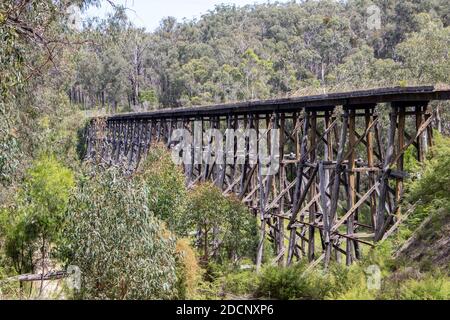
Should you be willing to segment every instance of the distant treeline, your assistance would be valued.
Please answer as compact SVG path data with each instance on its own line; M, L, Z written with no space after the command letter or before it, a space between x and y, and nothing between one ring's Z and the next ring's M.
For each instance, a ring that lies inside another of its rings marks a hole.
M450 11L450 3L446 0L418 1L377 0L373 1L353 0L349 1L294 1L284 4L277 3L239 7L228 5L217 6L199 19L179 22L170 17L161 21L159 28L151 33L133 26L121 9L105 20L93 20L83 30L81 37L91 40L78 52L75 63L76 69L69 92L72 101L82 104L87 108L108 106L113 111L140 106L155 108L273 97L293 94L302 89L338 85L361 86L397 84L401 81L430 82L448 81L449 62L445 62L445 49L448 55L449 37ZM442 72L435 73L429 59L435 60L433 64L444 63ZM444 50L429 54L428 48L441 46ZM418 37L428 29L432 28L431 36L422 34L425 43ZM422 63L430 66L415 73ZM439 45L432 41L443 41Z

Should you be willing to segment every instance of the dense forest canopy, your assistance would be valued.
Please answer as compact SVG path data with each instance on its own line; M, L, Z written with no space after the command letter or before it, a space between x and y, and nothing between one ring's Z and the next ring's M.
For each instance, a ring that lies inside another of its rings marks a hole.
M376 250L352 269L332 267L325 276L320 270L307 278L297 276L304 272L305 265L300 264L288 269L267 266L260 275L239 269L239 264L254 264L256 221L238 199L223 196L221 191L207 184L188 191L181 170L174 165L165 149L156 146L135 174L129 175L100 163L84 163L85 148L84 131L88 115L159 109L386 86L427 85L446 86L450 85L450 2L446 0L401 0L295 1L244 6L218 5L196 20L163 19L155 31L136 28L127 16L127 10L111 1L89 0L2 0L0 4L0 280L0 298L21 298L33 296L33 288L2 281L23 273L34 273L75 264L90 272L83 279L83 290L67 297L102 299L160 299L217 297L225 291L235 294L286 299L335 298L407 298L450 298L447 259L436 268L426 259L412 271L404 267L413 263L392 260L392 248L406 241L427 216L431 215L435 234L446 235L449 219L449 140L439 135L431 152L433 156L422 167L407 156L405 161L415 180L405 188L412 191L406 201L424 201L394 240ZM380 293L363 291L364 267L373 263L379 264L388 280ZM114 13L104 19L90 18L81 28L74 22L73 8L83 10L102 4L114 7ZM448 101L433 105L439 116L438 131L444 135L450 133ZM212 228L216 243L210 244L207 235ZM202 234L195 242L190 235L196 232ZM424 246L425 258L433 255ZM37 290L39 298L43 292L42 284ZM272 258L269 251L263 262ZM427 232L423 239L434 238Z
M197 20L181 22L169 17L160 22L160 28L150 33L133 27L127 20L123 12L119 11L102 22L94 21L83 30L90 39L99 39L96 46L85 47L78 55L79 63L73 82L72 95L85 101L88 107L111 105L129 109L144 103L152 107L172 107L290 95L309 87L327 87L342 86L343 80L355 86L364 80L365 86L378 85L398 85L400 81L430 83L448 80L448 63L438 57L430 56L443 69L439 75L417 74L411 68L421 67L414 63L432 46L443 46L436 54L445 57L448 48L449 4L445 1L294 1L282 4L251 5L243 7L228 5L218 6ZM379 9L380 26L370 26L370 19L379 13L370 11L371 5ZM418 41L420 37L425 38L426 43ZM431 38L426 36L426 32L433 34Z

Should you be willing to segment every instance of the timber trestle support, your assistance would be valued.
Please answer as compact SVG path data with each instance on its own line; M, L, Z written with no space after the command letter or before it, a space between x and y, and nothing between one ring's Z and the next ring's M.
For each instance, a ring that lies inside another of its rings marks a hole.
M266 140L269 152L274 152L273 145L278 147L278 169L274 174L264 175L261 160L251 161L251 144L246 140L242 161L236 161L236 139L223 141L224 152L218 154L205 145L198 154L192 149L192 158L202 155L199 159L183 166L187 184L191 186L202 181L211 181L226 194L235 194L260 221L260 238L256 259L257 267L261 265L267 239L272 243L277 256L273 263L288 264L304 259L314 264L324 263L326 267L332 260L349 265L362 257L362 246L372 246L392 233L408 208L403 208L402 201L404 182L408 175L404 167L405 152L412 152L421 163L433 141L432 125L434 117L430 102L450 99L450 91L435 90L432 86L382 89L305 97L258 101L203 107L163 110L145 113L112 115L103 120L93 119L87 133L87 158L100 157L106 163L123 165L133 171L155 141L172 148L180 142L172 140L174 130L184 129L203 141L217 139L206 135L206 129L214 129L224 133L228 129L253 129ZM278 133L276 145L270 132L276 129ZM215 161L201 161L213 157Z

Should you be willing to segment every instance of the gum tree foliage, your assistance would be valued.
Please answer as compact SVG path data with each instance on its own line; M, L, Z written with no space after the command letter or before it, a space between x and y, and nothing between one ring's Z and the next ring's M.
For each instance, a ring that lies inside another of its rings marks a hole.
M398 45L396 51L404 68L408 73L409 78L424 82L431 83L441 82L446 83L450 83L450 26L444 27L442 22L427 14L419 14L415 20L420 27L420 31L410 34L407 40Z
M144 104L141 93L153 91L160 107L174 107L241 100L260 99L294 93L306 87L316 87L343 84L336 77L350 79L349 85L356 87L363 85L357 79L374 77L395 82L417 76L417 71L413 74L390 72L392 67L398 67L404 59L411 60L403 67L420 70L419 66L427 65L426 69L433 68L422 53L418 57L422 61L418 65L407 55L415 55L412 42L407 51L396 47L412 37L418 46L426 47L423 40L441 39L439 46L446 47L445 33L429 31L428 35L418 39L415 34L422 32L424 25L415 17L419 14L427 14L446 28L449 23L449 6L447 0L430 0L426 1L366 0L338 1L322 0L243 6L223 5L217 6L197 20L179 22L172 18L165 18L154 32L144 32L131 26L124 15L115 14L106 21L92 24L86 34L99 34L104 41L98 41L95 48L89 47L82 59L76 81L77 86L94 98L90 105L95 106L101 97L122 107L116 110L126 109L130 104ZM371 30L367 24L369 16L367 9L374 4L380 9L381 26L379 30ZM437 49L432 61L446 60L445 50ZM421 82L435 82L435 77L420 77ZM91 76L92 70L99 70L102 76ZM346 77L358 73L363 74L355 78ZM364 82L364 87L373 85Z
M37 159L27 173L24 183L18 193L16 207L4 212L3 221L6 227L5 248L6 254L12 261L17 273L33 272L36 266L35 251L39 248L41 255L40 259L46 258L51 244L59 241L65 213L71 191L74 186L74 176L72 171L61 164L52 156L44 155Z
M2 214L0 244L2 251L6 256L5 268L10 268L10 263L17 273L35 271L37 259L48 258L49 249L60 236L61 215L64 211L70 187L73 183L73 174L52 156L45 155L40 148L45 135L44 129L40 127L39 122L49 110L48 106L60 106L62 101L57 101L64 78L61 74L67 75L67 64L63 63L65 55L60 50L73 40L66 24L68 16L66 9L72 5L84 6L98 1L66 0L59 1L41 0L5 0L0 2L0 210ZM55 71L50 76L46 76L49 70Z
M400 67L393 59L378 59L374 57L374 50L368 46L364 46L345 58L342 64L338 65L327 77L329 83L337 86L340 85L356 86L362 83L371 84L375 86L384 86L388 83L394 83L397 78L398 80Z
M327 77L329 83L335 85L346 85L357 86L361 83L374 86L381 86L423 83L428 84L449 83L450 63L448 58L450 43L450 27L444 27L442 22L425 13L421 13L413 18L420 31L409 34L408 38L396 46L395 50L396 60L376 58L373 48L365 45L358 49L344 59L343 63L335 67L333 71Z
M137 105L140 94L146 88L141 88L144 71L143 59L148 47L148 42L143 30L134 28L127 18L124 10L118 9L105 20L95 25L90 25L84 32L85 36L93 41L94 45L83 46L81 51L77 55L78 61L77 65L78 69L72 84L71 99L77 103L82 103L86 107L87 101L91 101L89 107L95 107L99 106L108 108L113 112L117 112L119 105L128 108L132 105Z
M66 50L77 37L67 28L68 16L68 8L72 5L83 7L97 3L97 0L1 0L0 5L0 211L2 215L0 230L0 247L12 261L16 272L31 272L35 267L36 254L41 250L41 256L47 256L49 244L60 236L58 228L60 211L64 205L64 195L57 192L66 192L71 180L69 171L52 157L40 157L45 134L39 124L40 118L54 111L53 106L59 106L63 103L58 99L63 88L71 67ZM60 185L51 192L41 187L52 188L52 185ZM5 268L11 267L5 263Z
M181 235L185 235L184 216L186 209L186 205L187 189L185 185L185 178L180 168L172 161L170 153L164 145L155 144L150 147L146 158L140 166L138 171L137 178L141 179L148 189L147 197L147 204L149 209L155 217L164 221L170 230Z
M38 147L41 141L41 132L37 124L39 117L55 110L47 110L50 98L55 97L61 92L65 94L65 86L70 76L75 70L72 64L71 55L68 51L75 49L71 44L85 41L82 36L69 28L70 9L72 5L84 9L91 5L98 5L100 0L2 0L0 4L0 135L0 185L5 187L0 193L0 199L2 203L7 202L17 186L19 180L22 179L33 158L37 157L40 151Z
M188 209L185 215L186 226L192 231L197 231L196 246L204 263L208 263L212 258L216 261L230 261L234 262L241 258L246 257L253 258L257 242L257 230L256 219L251 215L246 207L237 199L231 196L227 197L223 196L221 190L209 183L205 183L195 187L191 192L189 196L189 200Z
M443 220L448 220L450 216L450 143L450 139L437 134L435 138L435 145L430 151L429 157L424 165L424 169L419 170L420 178L412 182L409 187L408 197L410 202L415 202L420 200L421 202L418 208L408 220L406 226L409 231L407 235L413 230L418 227L423 220L430 215L439 216L443 217Z
M142 91L140 92L139 97L139 102L142 103L146 103L150 105L152 107L154 107L158 105L158 98L155 90L151 89L150 90Z
M268 60L261 59L253 50L249 49L250 50L245 51L242 57L241 62L239 67L243 76L243 80L245 87L244 96L251 98L249 99L262 98L269 98L270 90L267 85L270 80L273 73L273 63Z
M3 13L9 7L7 3L0 3L0 57L2 57L0 61L0 79L2 79L0 83L0 184L5 184L10 181L15 168L18 164L18 155L19 151L17 137L13 125L15 120L11 112L10 103L14 97L11 88L20 84L22 80L22 74L21 69L23 62L22 52L18 44L18 35L14 28L6 24L7 16Z
M114 168L98 170L88 166L81 177L76 190L70 200L66 228L66 252L69 264L78 266L82 273L82 287L77 296L84 299L163 299L172 298L175 294L176 273L175 256L175 239L165 228L162 222L153 215L147 201L150 190L141 180L125 176L118 170Z

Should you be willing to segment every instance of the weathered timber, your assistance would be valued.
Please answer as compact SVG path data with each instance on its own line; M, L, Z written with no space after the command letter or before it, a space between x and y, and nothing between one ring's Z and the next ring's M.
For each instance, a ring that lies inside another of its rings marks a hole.
M416 148L418 161L424 161L427 148L433 144L432 126L434 115L430 102L434 100L450 100L450 90L436 90L432 87L408 87L370 90L303 97L298 97L189 108L162 110L144 113L120 114L93 120L87 131L87 158L103 161L108 164L125 166L126 172L130 173L137 168L155 142L161 142L171 149L181 142L172 137L173 130L183 128L192 135L193 142L207 142L201 147L191 145L190 151L192 163L182 165L188 187L210 180L227 196L233 194L250 208L251 213L258 217L260 238L258 244L256 262L259 271L265 250L264 241L267 237L274 244L275 264L291 264L306 257L314 266L323 262L326 266L334 259L339 263L343 255L347 264L361 257L360 246L373 244L390 236L407 216L402 211L403 184L408 175L403 169L404 153L410 145ZM266 142L270 159L278 164L278 171L267 176L262 173L267 166L251 153L252 148L248 135L241 151L238 147L238 138L226 139L225 130L255 129L257 134L257 151L261 151L260 142ZM381 103L390 103L390 116L388 122L381 125ZM224 133L224 141L217 141L217 136L208 136L208 128ZM212 142L224 145L223 153L211 148ZM278 129L277 141L270 133ZM213 244L217 247L213 229Z

